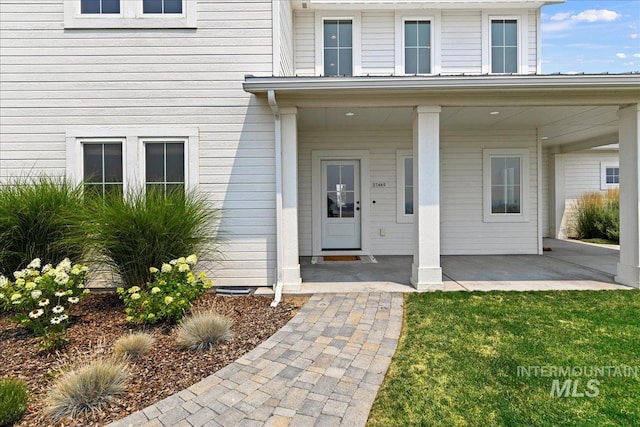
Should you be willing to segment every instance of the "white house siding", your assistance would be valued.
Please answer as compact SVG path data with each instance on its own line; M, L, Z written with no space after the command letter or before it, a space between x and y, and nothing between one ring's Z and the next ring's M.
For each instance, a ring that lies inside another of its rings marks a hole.
M301 76L311 76L315 75L315 16L313 12L308 12L296 11L294 15L294 35L295 69L295 74Z
M202 0L198 2L198 30L63 30L63 0L3 0L0 27L2 55L0 146L0 173L3 177L27 173L66 174L65 133L71 126L114 127L125 125L199 129L200 157L200 188L215 205L224 209L223 231L229 242L224 248L225 261L216 268L217 284L271 285L275 265L275 193L274 182L273 117L268 106L242 90L244 74L270 74L272 69L271 34L271 1Z
M441 18L442 37L441 60L442 64L441 71L444 73L480 73L482 69L482 15L480 11L443 11Z
M535 74L537 69L538 61L537 51L538 31L538 11L529 11L528 18L528 40L526 46L528 54L527 58L529 70L529 74Z
M293 11L290 1L275 1L273 6L278 8L280 23L280 28L273 31L280 31L280 75L284 76L288 76L292 75L294 70L293 49Z
M564 191L565 199L576 199L582 194L589 191L604 192L606 191L601 189L601 162L606 162L619 163L619 155L617 151L589 150L585 151L575 152L562 155L564 166Z
M537 212L536 135L535 130L523 130L513 131L496 131L492 132L480 131L459 132L442 131L441 156L441 254L446 255L469 254L536 254L538 250L537 243ZM529 152L529 189L528 222L499 222L487 223L483 222L483 148L527 148Z
M362 231L369 234L373 254L382 255L388 254L399 255L412 255L412 244L413 228L412 224L398 224L396 220L396 149L412 149L412 131L408 129L391 131L342 130L299 130L298 173L298 186L299 250L301 255L306 256L312 255L312 178L312 150L368 150L370 154L370 176L372 181L386 183L385 188L370 188L371 201L376 200L375 204L370 204L362 209L370 209L370 229ZM386 236L380 237L380 228L385 228Z
M441 142L441 244L443 255L464 254L492 254L537 253L537 212L536 137L533 131L490 132L443 132ZM299 249L302 256L312 255L312 221L311 200L312 186L311 168L312 150L370 150L370 175L372 181L386 183L385 188L371 188L371 198L377 202L370 205L370 229L362 231L370 236L372 254L378 255L412 255L413 224L398 224L396 218L396 149L412 149L412 134L410 130L381 131L309 130L299 130ZM483 223L483 148L529 148L529 220L523 223ZM380 228L385 229L385 237L380 236Z
M363 74L382 74L389 75L394 73L395 61L395 16L393 12L364 12L361 17L362 27L362 70Z

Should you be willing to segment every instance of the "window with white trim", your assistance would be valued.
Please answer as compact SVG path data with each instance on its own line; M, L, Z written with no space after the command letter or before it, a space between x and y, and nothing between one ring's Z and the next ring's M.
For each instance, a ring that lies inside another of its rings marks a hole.
M601 189L605 190L612 188L619 188L620 178L619 164L614 162L601 162Z
M120 14L120 0L81 0L80 7L81 5L81 14Z
M414 186L413 177L413 154L412 150L397 150L396 156L397 208L397 223L409 223L413 222L414 212L414 194L413 190Z
M484 222L528 222L527 204L528 200L528 162L529 154L527 149L484 149L483 155Z
M491 19L490 32L491 47L490 51L491 59L491 73L501 74L518 73L518 21L515 19Z
M143 140L145 148L145 183L147 190L157 189L165 193L180 189L184 191L185 183L185 153L184 140L147 140Z
M175 188L190 190L197 188L199 181L199 129L194 127L150 126L98 126L94 127L74 126L66 130L66 176L71 182L82 183L96 187L85 190L105 194L119 187L124 194L137 190L139 186L158 188L165 192Z
M326 19L323 23L323 29L324 41L323 45L324 55L324 76L353 76L353 24L352 20L340 19Z
M197 28L197 1L193 0L64 0L64 28L72 29L77 28L97 29L132 28Z
M124 181L123 166L123 145L122 140L111 140L88 139L80 141L82 145L82 164L83 186L85 195L92 195L104 198L105 194L122 193Z
M404 74L431 74L431 59L432 55L431 42L431 22L427 20L404 20Z
M182 14L182 0L142 0L143 4L143 13L148 14Z

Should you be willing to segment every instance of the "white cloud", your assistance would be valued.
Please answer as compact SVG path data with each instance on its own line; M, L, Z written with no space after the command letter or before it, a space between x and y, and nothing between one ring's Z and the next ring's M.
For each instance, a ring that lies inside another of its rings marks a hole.
M631 35L630 33L630 38L632 39L636 39L640 36L636 33L632 33Z
M590 22L600 22L598 21L610 22L618 19L621 15L614 11L604 9L598 10L590 9L571 17L572 20Z
M623 59L627 57L628 56L624 53L616 53L616 57Z
M636 58L640 58L640 53L637 53L633 54L633 57Z
M549 22L542 23L542 30L546 32L556 32L566 30L570 28L577 23L611 22L623 16L614 11L603 9L590 9L579 13L567 12L557 13L549 17Z

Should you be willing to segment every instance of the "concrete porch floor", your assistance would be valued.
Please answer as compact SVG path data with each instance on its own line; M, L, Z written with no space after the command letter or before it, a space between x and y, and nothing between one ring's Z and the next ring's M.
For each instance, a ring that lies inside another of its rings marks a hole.
M568 241L545 239L544 246L551 249L542 256L534 255L447 256L441 256L445 291L481 291L504 290L524 291L535 290L583 290L632 289L626 286L615 284L614 277L619 256L619 249ZM303 281L301 290L294 293L353 292L383 291L392 292L416 292L409 282L412 256L376 256L377 264L334 263L324 264L311 264L311 257L301 257L301 273Z

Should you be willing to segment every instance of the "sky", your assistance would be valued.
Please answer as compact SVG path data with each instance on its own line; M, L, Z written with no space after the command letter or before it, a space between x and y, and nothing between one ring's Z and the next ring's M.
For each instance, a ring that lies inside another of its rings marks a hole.
M622 73L635 71L640 72L640 0L568 0L563 4L543 6L542 11L542 72L546 74L559 72L564 73Z

